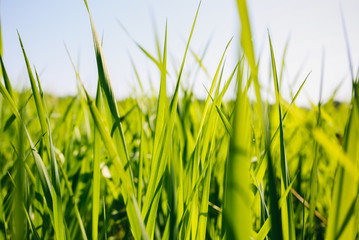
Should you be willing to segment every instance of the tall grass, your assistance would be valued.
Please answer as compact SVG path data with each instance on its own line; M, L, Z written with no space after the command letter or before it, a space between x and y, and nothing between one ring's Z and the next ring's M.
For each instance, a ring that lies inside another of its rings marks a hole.
M0 106L0 239L245 239L357 239L359 235L359 167L359 120L358 73L355 77L349 53L348 57L352 81L352 98L350 103L336 103L333 95L327 103L322 99L310 108L299 108L295 102L307 80L311 78L308 74L290 101L281 96L282 77L285 61L278 67L275 55L279 54L273 46L269 33L271 80L274 84L275 104L263 98L257 57L252 39L246 0L237 0L240 23L241 47L236 66L230 70L225 59L233 39L229 38L212 76L204 64L206 50L200 54L191 47L191 40L200 29L195 28L201 12L201 2L193 13L193 21L189 30L173 94L167 94L169 60L167 30L171 26L166 24L163 41L159 38L155 27L156 55L141 46L120 23L127 34L150 61L154 62L160 74L159 92L152 96L144 93L137 63L131 60L141 92L134 97L117 102L102 48L88 4L84 1L88 13L94 48L96 58L98 74L97 92L94 99L83 85L81 77L68 52L69 60L73 66L79 93L72 97L61 98L45 94L42 89L41 81L27 54L19 33L19 41L23 54L31 89L23 92L13 89L1 51L0 58L2 79L0 86L1 97ZM183 79L187 77L186 73L194 75L202 70L211 80L206 100L195 98L192 88L182 89ZM230 90L236 93L234 100L223 100ZM196 65L187 65L188 58L194 58ZM236 87L235 92L230 87L232 82ZM254 89L254 98L249 92Z

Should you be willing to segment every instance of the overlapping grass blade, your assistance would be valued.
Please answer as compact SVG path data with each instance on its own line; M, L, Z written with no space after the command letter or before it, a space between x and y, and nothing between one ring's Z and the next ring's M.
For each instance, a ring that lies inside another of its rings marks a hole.
M52 196L52 189L50 179L47 172L46 168L30 136L25 124L22 119L19 113L15 103L6 89L2 83L0 83L0 91L4 98L8 101L11 111L22 124L24 128L26 135L30 145L31 150L40 179L41 184L44 192L44 197L49 208L50 208L51 211L53 207ZM53 224L54 224L53 219L52 212L50 212L50 216Z
M153 237L155 225L156 218L156 214L162 186L160 185L163 174L166 166L168 154L168 149L171 142L170 138L172 134L176 114L178 98L180 82L182 75L185 62L189 46L193 33L199 10L200 6L199 4L193 23L188 41L186 47L180 70L178 76L175 91L171 102L169 108L169 114L166 120L160 136L159 142L161 142L159 149L154 149L153 161L157 162L157 163L152 170L149 183L148 185L148 189L142 211L142 216L144 216L146 221L146 228L152 238ZM166 51L164 51L164 56L166 56Z
M290 181L285 151L284 134L283 126L281 109L280 100L279 86L276 67L273 49L271 39L269 33L268 34L271 54L272 66L274 82L276 96L276 100L278 105L279 119L280 142L281 170L281 188L283 192L288 188ZM283 238L286 239L295 239L296 235L295 234L295 229L293 213L293 205L291 195L287 197L287 202L284 204L282 214Z
M344 165L338 165L336 175L334 181L334 188L332 198L332 205L329 213L328 226L326 235L326 239L353 239L358 237L359 231L358 224L359 214L357 213L346 219L346 214L351 207L352 202L355 201L356 207L357 210L359 205L358 199L359 185L358 181L353 184L353 180L358 180L358 173L355 173L355 175L349 174L350 170ZM348 54L349 68L352 80L352 91L351 108L345 130L343 144L343 150L347 153L350 158L346 163L351 163L357 172L358 168L359 150L359 141L358 143L359 135L358 125L359 123L359 110L358 79L354 78L352 63L350 52L349 42L346 30L343 13L341 13L345 40ZM343 225L344 220L346 223L344 229L339 229L339 226Z
M317 201L318 187L319 183L318 178L319 150L319 147L317 143L314 143L314 156L311 174L310 183L310 204L309 219L309 223L310 229L308 230L312 233L314 233L314 215ZM320 92L318 104L318 106L317 127L320 127L321 117L322 94L324 77L324 52L323 50L322 61L322 68L321 77Z
M45 110L44 102L36 85L28 59L26 55L20 36L18 32L18 35L25 61L29 77L34 98L37 110L41 128L44 135L46 149L51 163L51 171L52 193L53 209L55 228L56 235L57 239L64 239L64 232L65 234L64 225L64 221L62 209L61 186L60 181L57 164L56 158L53 147L52 138L50 134L50 126L48 120L46 118L47 114Z
M126 144L125 138L120 120L120 116L114 94L108 70L105 61L105 59L102 48L101 43L97 34L93 20L86 0L84 0L88 13L90 20L92 32L97 65L98 71L98 79L102 89L104 92L104 96L106 100L106 104L109 108L113 119L113 125L117 128L116 135L113 137L117 140L117 147L120 158L125 167L128 164L129 160ZM130 164L127 171L132 179L132 174Z
M116 146L104 121L100 113L95 104L90 97L82 84L78 78L80 86L86 95L86 99L94 121L94 123L100 134L103 142L107 149L109 155L109 159L112 160L115 165L118 174L113 174L113 176L118 175L122 182L122 194L125 200L127 215L129 219L131 226L132 232L136 240L137 239L149 239L143 221L138 208L137 202L134 196L134 189L130 174L126 171L124 166L120 159L119 155L117 152Z

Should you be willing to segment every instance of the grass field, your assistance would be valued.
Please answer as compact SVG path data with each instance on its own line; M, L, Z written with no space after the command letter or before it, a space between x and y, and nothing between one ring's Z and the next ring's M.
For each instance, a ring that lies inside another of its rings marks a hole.
M27 68L31 89L20 92L15 90L6 72L6 66L1 57L0 111L0 239L259 239L359 239L359 93L358 76L352 66L348 65L352 80L352 97L349 103L334 101L335 94L326 102L320 101L307 108L297 106L295 101L309 76L301 81L301 86L293 91L292 98L288 101L280 96L282 64L276 64L276 56L280 54L273 49L269 33L272 74L270 80L274 87L275 103L269 103L262 95L257 62L254 51L248 14L245 0L237 0L238 12L241 25L241 54L229 78L223 78L225 48L209 87L207 99L199 100L190 89L182 89L181 80L191 70L184 67L187 58L197 57L199 71L206 71L200 58L189 50L200 5L194 19L192 28L188 30L187 46L178 73L174 92L167 96L167 26L164 39L158 42L158 55L152 55L139 45L141 50L161 71L159 92L152 96L141 91L133 98L116 101L101 44L86 2L92 32L98 70L98 83L96 96L89 95L68 52L77 79L78 95L62 98L43 93L38 75L28 59L19 32L19 39ZM222 100L225 95L234 90L229 87L232 81L236 87L235 100ZM140 86L143 79L137 78ZM255 96L250 97L251 88Z

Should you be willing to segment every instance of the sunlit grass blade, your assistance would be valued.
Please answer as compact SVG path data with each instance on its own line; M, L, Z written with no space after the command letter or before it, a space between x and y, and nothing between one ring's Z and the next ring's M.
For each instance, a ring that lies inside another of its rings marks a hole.
M24 155L25 151L24 147L24 130L21 122L19 122L18 133L18 144L17 153L18 157L15 164L16 168L15 183L16 184L15 189L15 200L13 201L14 217L14 227L13 225L14 239L19 240L24 239L26 230L25 214L21 206L25 205L26 194L25 189L26 185L25 178L25 172L24 161L25 163ZM19 113L22 114L24 113Z
M249 64L250 68L250 80L248 84L253 80L255 92L256 100L255 109L258 116L259 122L259 131L263 133L264 131L263 119L263 115L262 100L260 90L260 86L258 78L258 67L256 64L256 59L252 37L250 22L248 13L246 0L236 0L237 4L241 27L241 46L243 50L245 56Z
M359 230L357 226L358 216L357 214L349 216L348 219L346 214L350 209L354 201L358 209L358 205L359 177L358 168L359 150L359 129L356 127L359 123L358 99L357 84L353 78L353 96L351 102L352 107L350 111L344 134L343 146L343 150L335 144L329 144L328 139L324 148L330 153L331 152L337 153L337 155L330 155L334 158L338 158L340 165L337 166L337 170L334 182L334 186L332 198L332 205L329 213L328 226L326 234L326 239L353 239L358 236ZM343 226L344 221L345 225L343 229L339 226Z
M352 215L347 221L345 215L349 210L352 203L357 197L359 188L358 185L358 165L359 153L358 151L359 147L358 143L359 135L358 128L353 127L359 123L357 108L353 106L348 122L344 136L343 147L350 157L345 163L353 166L338 165L337 171L334 182L334 188L332 198L332 206L329 213L328 225L326 239L354 239L358 233L358 229L356 225L356 216ZM343 230L339 229L345 220L347 222ZM355 173L350 173L350 169L355 170ZM343 162L338 162L342 164Z
M47 151L51 164L51 172L52 192L53 210L55 227L55 231L57 239L64 239L64 232L65 234L64 226L64 222L62 206L61 187L56 158L53 147L52 138L50 134L50 127L49 122L47 118L47 114L45 110L44 101L41 96L32 73L32 71L21 40L19 33L18 35L24 57L30 81L35 102L37 110L41 128L44 135L45 143Z
M282 57L282 61L281 66L279 80L279 89L281 89L282 85L284 71L286 64L285 65L285 60L288 48L290 38L288 36L288 38L285 44Z
M264 161L264 157L261 157L259 161L254 171L255 171L255 175L258 181L261 182L264 176L266 170L267 164L267 163L268 162ZM309 72L304 80L298 89L291 102L288 108L284 114L282 119L283 123L286 119L286 117L291 108L295 103L295 101L299 95L311 72ZM271 138L271 144L277 135L279 131L280 127L281 126L278 126L275 131ZM265 148L263 155L262 156L265 156L267 151Z
M136 45L151 61L155 63L156 67L157 65L158 69L159 69L163 68L161 66L161 60L158 60L151 54L140 44L133 38L122 23L118 20L117 21L119 25L120 25L123 30Z
M166 91L166 83L167 61L167 25L166 23L164 44L163 57L162 64L160 69L161 71L160 88L157 107L156 122L156 126L154 140L154 147L153 151L155 156L155 153L159 147L159 141L161 133L165 124L165 121L168 116L168 101ZM155 161L153 166L157 166L156 160L158 159L154 159Z
M164 47L163 54L162 65L160 65L161 74L160 85L160 90L158 99L157 104L157 110L155 131L154 135L153 152L150 177L148 187L142 210L142 215L145 219L146 224L146 228L152 238L153 236L156 218L156 211L160 195L160 191L161 187L157 186L162 178L165 164L166 156L164 148L164 140L168 130L168 123L167 123L169 115L168 106L168 101L166 91L166 83L167 61L167 26L166 24L165 33Z
M194 146L192 152L194 152L194 151L197 146L199 140L202 134L203 127L207 114L209 108L209 104L211 99L211 95L212 95L219 76L222 64L224 60L225 54L233 38L231 38L227 44L221 58L212 81L210 89L208 92L208 96L205 103L201 120L199 127L199 131L198 131Z
M226 173L225 197L224 208L224 217L226 233L226 239L249 239L251 234L252 227L251 225L252 217L251 219L252 211L251 213L252 194L249 189L250 185L250 178L249 173L251 157L251 128L250 117L251 117L249 101L247 94L247 87L242 91L242 83L241 76L237 75L237 95L234 112L233 129L232 137L230 142L229 155L227 160Z
M229 135L232 136L233 130L231 125L227 117L223 112L220 107L221 106L216 105L216 108L219 115ZM232 73L227 81L220 94L218 98L218 101L221 102L223 98L223 97L227 90L230 84L237 69L239 65L240 64L237 64Z
M115 125L118 130L115 139L119 140L117 143L119 156L124 165L127 165L129 161L128 152L127 150L125 138L120 120L120 116L117 105L108 70L105 61L105 59L102 48L101 43L97 34L93 20L86 0L84 0L88 13L91 25L94 46L96 57L97 66L98 72L98 79L105 96L106 102L110 110L111 114L113 118L113 125ZM130 164L128 170L132 179L132 174Z
M4 80L5 86L11 97L14 97L12 86L10 82L9 78L7 74L7 72L5 68L5 66L3 62L2 56L0 55L1 72ZM1 33L1 28L0 31ZM0 37L1 39L1 34Z
M41 184L44 192L44 197L48 206L51 210L53 209L52 194L52 189L50 179L47 172L46 168L30 136L25 124L22 119L14 102L10 95L2 83L0 81L0 91L4 98L8 101L11 111L22 124L24 128L26 135L30 145L32 155L35 161L36 168L37 168L40 179ZM53 222L52 212L50 212L50 216Z
M95 125L94 127L94 132L93 137L94 135L93 152L94 159L93 164L93 188L92 211L92 238L94 239L98 239L98 223L99 219L100 201L100 189L101 184L100 169L101 147L101 139L99 135L99 133ZM98 83L97 91L96 96L96 105L98 109L101 109L102 98L100 84Z
M122 181L121 190L123 197L124 197L127 211L127 215L129 219L131 226L132 232L134 235L135 239L149 239L140 213L138 207L137 202L134 196L134 190L132 181L131 177L128 172L127 173L124 166L121 161L114 142L106 125L99 111L89 95L88 94L79 79L78 80L80 85L86 95L86 99L94 121L94 123L100 134L103 142L106 147L108 151L109 157L115 165L118 174L113 174L118 176Z
M149 233L150 237L153 237L155 225L156 215L157 210L159 201L160 193L157 189L161 190L161 181L165 168L167 162L168 152L169 145L171 142L170 138L172 135L176 113L178 100L179 88L184 66L187 54L193 33L199 10L200 6L199 4L191 30L182 61L181 67L179 72L175 89L169 108L169 115L165 125L161 132L161 136L159 142L161 142L161 146L160 149L154 151L154 156L155 161L158 161L157 165L151 174L150 180L148 186L149 188L147 192L142 212L142 215L147 219L146 224L146 228Z
M289 186L282 195L278 201L275 191L273 188L275 184L270 183L269 187L271 192L273 189L274 191L270 193L271 205L270 216L265 222L262 226L260 230L254 240L263 240L268 234L272 229L272 233L271 235L272 239L282 239L282 227L280 215L280 210L284 203L285 204L287 198L292 189L295 180L294 178ZM270 152L270 150L268 151L267 160L271 162L267 164L271 166L268 167L268 177L273 180L274 174L272 162ZM268 138L265 142L269 143Z
M281 182L281 190L283 191L288 188L290 181L285 151L284 134L282 118L280 99L279 86L276 67L273 49L271 39L269 33L268 34L271 54L272 66L276 99L278 107L279 118L280 150ZM288 196L286 204L284 204L282 214L283 238L286 239L295 239L296 235L295 233L295 229L293 213L293 205L291 196L292 195Z
M195 51L191 48L190 47L190 51L193 56L199 65L200 69L202 69L208 78L209 80L211 77L207 69L203 63L203 61L207 52L211 39L209 39L205 47L201 56L198 56Z
M310 182L310 204L309 219L309 223L310 229L308 230L312 233L314 233L315 229L314 228L314 215L317 202L318 186L319 185L318 178L319 151L319 147L317 143L314 143L314 155L312 168ZM324 51L323 49L322 62L321 80L320 87L320 92L318 104L318 106L317 127L320 127L321 117L322 93L323 89L324 73Z

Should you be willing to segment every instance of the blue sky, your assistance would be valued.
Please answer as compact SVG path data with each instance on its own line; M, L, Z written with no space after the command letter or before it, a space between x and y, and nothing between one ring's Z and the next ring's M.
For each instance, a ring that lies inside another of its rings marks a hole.
M261 80L264 90L273 86L268 81L269 51L268 47L267 28L270 31L278 64L281 62L281 57L285 44L289 38L289 45L286 58L286 70L282 89L284 96L289 97L290 88L296 89L309 71L313 71L298 101L304 104L318 99L322 52L325 48L324 99L328 98L340 82L344 81L337 96L341 100L349 100L351 87L347 56L340 13L341 4L346 23L354 69L359 68L359 0L304 0L300 1L288 0L252 0L248 2L256 51L261 60ZM76 82L74 73L64 47L64 42L80 69L80 73L87 89L92 93L96 89L97 73L90 26L85 6L81 0L48 1L44 0L29 1L11 0L2 0L0 7L4 52L4 60L10 77L17 87L22 88L29 85L17 35L16 28L20 33L30 61L38 69L43 87L47 92L63 95L76 94ZM172 77L168 79L168 90L170 94L176 81L175 72L179 68L185 45L198 4L198 0L122 0L89 0L89 4L99 35L104 34L104 51L111 78L117 97L122 98L133 95L138 87L129 57L133 58L146 90L150 90L150 78L156 90L159 84L159 76L155 65L148 60L123 31L117 22L120 21L137 41L152 53L156 53L154 38L154 24L156 27L162 44L166 19L168 23L168 44L170 73ZM229 49L226 60L225 77L230 74L238 55L239 23L234 0L203 0L191 45L192 49L201 55L207 43L211 39L208 51L204 60L205 65L212 77L228 40L234 35L234 40ZM195 78L185 76L183 82L186 87L194 84L196 94L201 97L206 97L206 91L203 85L209 87L210 81L202 72ZM195 60L190 56L184 71L193 69ZM294 82L297 75L298 81Z

